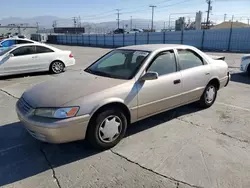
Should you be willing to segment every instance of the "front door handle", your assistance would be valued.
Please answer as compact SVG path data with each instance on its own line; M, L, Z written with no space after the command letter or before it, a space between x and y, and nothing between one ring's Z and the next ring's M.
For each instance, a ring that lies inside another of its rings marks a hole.
M208 72L206 73L204 74L206 75L210 75L210 73Z
M32 56L32 58L37 58L39 56Z
M179 79L173 81L174 84L178 84L181 83L181 80Z

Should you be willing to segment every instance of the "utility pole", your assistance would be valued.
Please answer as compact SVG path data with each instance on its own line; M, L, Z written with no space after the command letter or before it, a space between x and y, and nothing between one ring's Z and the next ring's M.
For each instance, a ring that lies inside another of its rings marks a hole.
M78 27L82 28L81 27L81 17L79 15L78 20Z
M130 24L130 30L132 30L132 17L131 15Z
M227 14L224 14L224 23L226 20Z
M53 21L52 27L54 28L57 27L57 21L55 21L57 20Z
M212 7L211 6L212 0L206 0L208 4L207 17L206 25L208 29L209 21L210 11Z
M154 15L154 8L157 8L155 7L157 6L153 5L148 6L152 8L152 14L151 27L151 33L153 31L153 27Z
M164 29L165 31L166 22L164 22Z
M120 20L120 9L116 9L117 13L116 12L117 16L117 22L118 28L119 30Z
M36 22L37 32L38 34L39 28L39 22Z
M73 17L73 23L75 30L75 34L76 32L77 21L77 17Z

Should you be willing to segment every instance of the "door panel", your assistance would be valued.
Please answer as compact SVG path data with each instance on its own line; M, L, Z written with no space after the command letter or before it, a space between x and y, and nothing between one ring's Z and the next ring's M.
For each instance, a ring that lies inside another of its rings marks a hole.
M4 63L1 65L2 73L18 73L25 72L29 71L30 67L30 63L31 64L33 60L32 57L34 55L27 55L23 56L12 57L5 59Z
M180 72L179 73L177 69L176 58L173 50L161 52L154 58L151 64L146 71L157 72L159 76L158 79L153 80L141 81L137 82L138 94L138 118L140 119L144 117L149 116L168 109L178 105L182 103L180 95L182 91L182 85L181 80L182 80Z
M199 54L189 49L179 49L178 52L178 58L181 71L180 72L182 77L183 91L182 100L186 103L200 98L209 80L210 76L210 64L207 64Z
M180 72L175 72L177 73L173 73L162 76L155 80L151 80L137 83L138 93L138 118L142 118L168 109L177 106L182 103L181 98L182 84L181 82L177 83L173 83L177 80L182 80Z
M207 65L200 66L180 71L182 77L183 91L182 100L186 102L194 100L200 98L204 90L204 89L208 83L210 76L210 65L207 64Z

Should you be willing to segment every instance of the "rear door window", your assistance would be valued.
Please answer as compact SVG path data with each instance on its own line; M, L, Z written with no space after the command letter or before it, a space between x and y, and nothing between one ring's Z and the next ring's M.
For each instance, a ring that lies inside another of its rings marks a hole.
M36 53L47 53L54 52L54 51L46 47L42 46L36 46Z

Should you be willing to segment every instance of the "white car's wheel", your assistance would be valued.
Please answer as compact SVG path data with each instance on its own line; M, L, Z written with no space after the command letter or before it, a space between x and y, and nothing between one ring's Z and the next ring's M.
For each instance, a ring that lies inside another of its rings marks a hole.
M212 106L216 99L217 95L217 91L218 89L215 84L209 83L205 89L202 96L201 97L199 103L200 101L200 106L204 108L210 108L208 107Z
M108 108L101 112L96 115L90 123L88 129L87 134L87 138L90 143L96 148L101 149L108 149L116 145L124 136L126 132L127 126L127 119L123 112L118 108Z
M50 72L52 72L54 74L58 74L63 72L64 71L64 67L65 67L64 63L60 61L54 61L53 63L52 61L50 68Z

